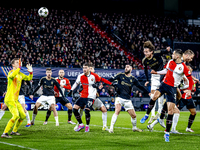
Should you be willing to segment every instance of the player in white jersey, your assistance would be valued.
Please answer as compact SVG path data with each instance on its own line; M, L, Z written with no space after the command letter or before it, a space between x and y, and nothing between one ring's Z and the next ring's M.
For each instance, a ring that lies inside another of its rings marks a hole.
M102 116L103 126L102 130L107 131L108 131L107 122L107 110L104 105L102 101L98 98L96 98L93 105L93 109L96 110L101 110L102 112ZM94 65L90 64L89 69L89 71L94 73L95 72L94 67ZM82 118L83 110L84 109L80 109L80 114ZM78 122L77 124L74 128L75 131L77 128L78 128L79 124ZM103 88L103 85L102 86Z

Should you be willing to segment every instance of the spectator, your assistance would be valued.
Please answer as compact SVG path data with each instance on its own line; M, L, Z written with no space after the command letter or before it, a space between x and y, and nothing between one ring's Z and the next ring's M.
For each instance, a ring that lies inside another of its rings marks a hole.
M104 87L100 93L100 96L103 97L109 97L109 94L105 91Z
M110 104L110 111L115 111L115 102L114 98L112 98Z

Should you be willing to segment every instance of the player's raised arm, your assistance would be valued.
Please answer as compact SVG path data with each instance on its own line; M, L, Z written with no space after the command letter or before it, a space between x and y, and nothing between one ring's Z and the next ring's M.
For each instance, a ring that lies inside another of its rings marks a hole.
M32 65L28 64L26 65L27 69L28 73L29 71L29 75L28 76L24 74L22 74L23 76L23 80L28 81L32 80L33 76L33 72Z
M108 81L112 82L119 79L121 74L122 73L120 73L116 74L113 78L112 76Z
M149 91L142 85L140 83L138 80L139 79L134 78L134 85L140 89L145 93L149 93Z

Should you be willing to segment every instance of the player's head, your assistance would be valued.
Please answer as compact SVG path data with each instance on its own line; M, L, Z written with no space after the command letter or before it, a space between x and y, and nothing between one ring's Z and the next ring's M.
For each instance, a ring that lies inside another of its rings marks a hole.
M132 72L132 66L129 64L128 63L125 67L125 73L126 75Z
M90 71L89 70L89 63L85 63L84 65L83 63L83 73L86 75L88 75Z
M154 52L155 48L151 41L146 41L143 46L144 51L143 49L143 51L146 58L148 58L152 57L152 56Z
M59 70L58 74L60 78L63 78L65 74L64 70L60 69L62 70Z
M11 64L14 69L20 68L19 67L19 58L15 58L11 60Z
M186 50L183 54L183 59L184 61L189 63L190 62L193 60L194 56L194 52L191 50L190 49Z
M52 74L52 72L51 68L46 68L46 73L47 77L49 77L50 78Z
M94 73L95 71L95 69L93 68L95 68L93 64L89 64L89 71Z
M181 49L178 49L174 50L174 51L172 55L172 58L175 62L177 59L181 59L183 54L182 50Z

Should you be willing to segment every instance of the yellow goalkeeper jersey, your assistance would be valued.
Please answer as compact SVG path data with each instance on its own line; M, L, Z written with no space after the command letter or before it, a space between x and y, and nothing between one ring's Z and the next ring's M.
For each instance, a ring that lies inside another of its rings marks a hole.
M21 86L22 80L28 81L32 80L33 76L33 75L31 72L28 76L24 74L21 71L20 73L20 68L17 68L19 69L9 71L7 78L8 82L7 83L7 91L6 95L4 99L5 103L7 101L17 101L18 99L19 94Z

